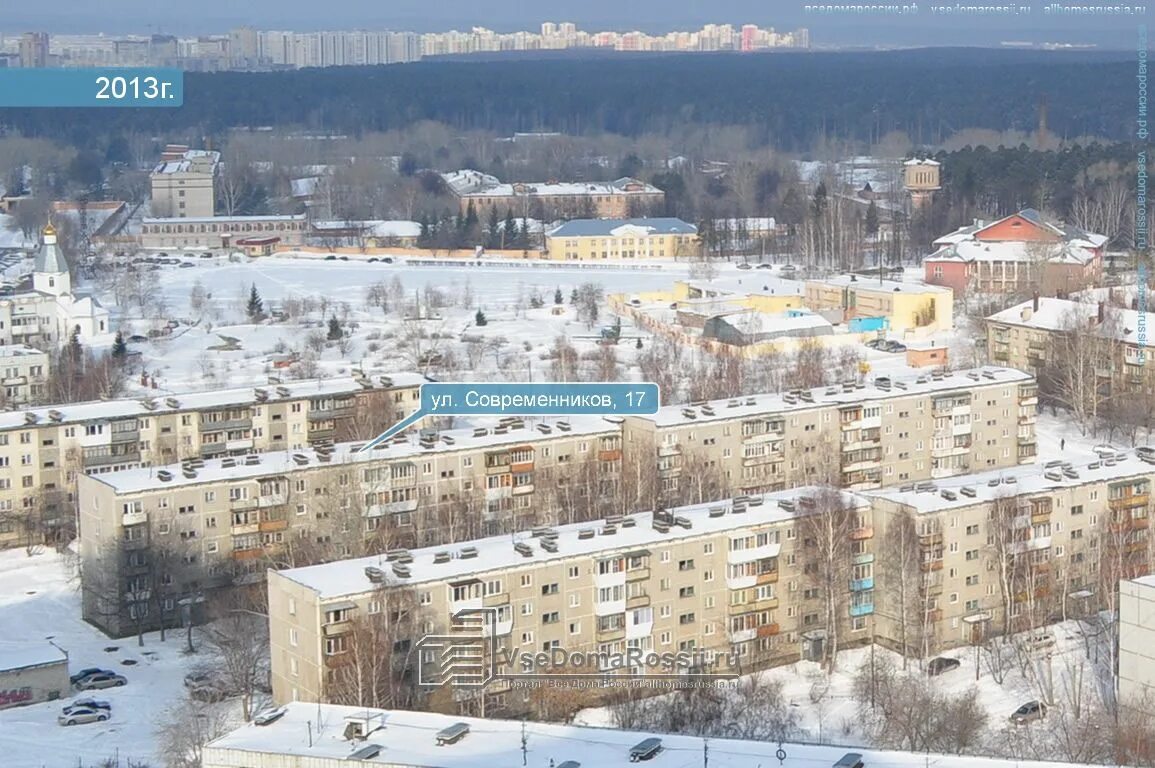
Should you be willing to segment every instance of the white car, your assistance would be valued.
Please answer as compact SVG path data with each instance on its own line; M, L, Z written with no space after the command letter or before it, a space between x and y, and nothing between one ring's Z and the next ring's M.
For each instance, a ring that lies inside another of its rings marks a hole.
M286 710L283 706L275 709L266 710L255 715L253 719L254 724L260 726L268 725L276 721L286 713Z
M57 717L58 725L67 726L96 722L102 722L108 720L110 716L110 712L106 710L98 708L82 707L74 707L68 713L63 713Z

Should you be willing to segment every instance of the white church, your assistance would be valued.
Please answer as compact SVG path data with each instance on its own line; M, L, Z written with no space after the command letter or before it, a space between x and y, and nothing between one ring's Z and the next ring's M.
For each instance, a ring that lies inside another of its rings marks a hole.
M55 230L50 223L44 230L41 245L36 256L32 281L32 290L0 297L0 345L25 344L47 351L67 341L75 329L79 329L79 337L82 342L89 343L111 333L110 312L92 297L74 295L68 260L58 244Z

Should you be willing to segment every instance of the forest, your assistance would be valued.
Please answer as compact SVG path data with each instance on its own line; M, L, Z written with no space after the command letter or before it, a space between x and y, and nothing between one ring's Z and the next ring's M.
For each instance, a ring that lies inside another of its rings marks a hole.
M1135 62L1122 53L937 48L886 52L820 52L749 55L673 54L533 60L430 60L404 65L315 69L268 73L187 73L182 109L0 110L0 131L67 142L81 149L116 133L214 135L236 126L297 126L352 135L401 129L421 121L436 121L458 131L485 130L501 133L546 130L577 136L610 133L633 138L645 134L675 136L688 125L748 126L750 145L803 154L820 139L872 144L888 132L903 131L918 145L936 145L961 128L1032 131L1037 123L1039 101L1047 98L1049 130L1058 138L1096 137L1121 142L1132 135L1135 116Z

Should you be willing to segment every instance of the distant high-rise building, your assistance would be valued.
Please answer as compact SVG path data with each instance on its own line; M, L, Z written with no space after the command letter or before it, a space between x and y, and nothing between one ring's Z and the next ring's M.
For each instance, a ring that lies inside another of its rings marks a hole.
M241 27L229 31L229 60L235 66L245 66L258 62L262 57L260 47L260 38L258 32L250 27Z
M557 34L557 25L552 22L546 22L541 25L541 35L544 37L549 37Z
M19 54L20 66L26 68L43 68L48 66L49 40L48 32L29 32L22 35L19 45Z

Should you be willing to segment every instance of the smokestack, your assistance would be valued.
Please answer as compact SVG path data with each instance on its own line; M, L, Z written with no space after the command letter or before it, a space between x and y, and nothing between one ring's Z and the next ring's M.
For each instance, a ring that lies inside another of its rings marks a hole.
M1032 311L1037 313L1039 310L1039 294L1037 291L1033 294L1032 307Z

